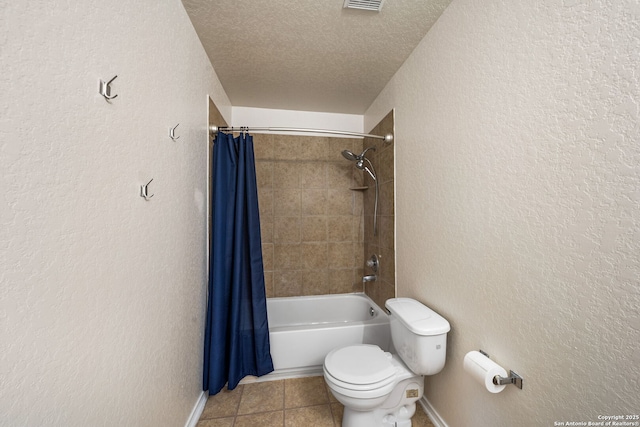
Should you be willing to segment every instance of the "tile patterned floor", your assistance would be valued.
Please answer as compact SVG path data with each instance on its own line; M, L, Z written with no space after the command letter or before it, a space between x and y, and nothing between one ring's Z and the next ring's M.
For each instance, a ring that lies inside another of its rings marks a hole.
M196 427L341 427L343 406L331 395L322 376L255 383L240 385L232 391L224 390L214 396L210 396L199 421ZM432 427L434 426L418 404L416 414L412 419L413 427Z

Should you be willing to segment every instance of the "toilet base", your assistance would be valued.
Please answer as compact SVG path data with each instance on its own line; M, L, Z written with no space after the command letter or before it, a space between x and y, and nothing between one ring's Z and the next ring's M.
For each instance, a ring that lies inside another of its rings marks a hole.
M423 377L419 376L414 376L400 382L389 396L380 406L369 411L357 411L345 405L342 423L342 427L412 427L411 419L415 413L416 409L416 402L423 396Z
M411 419L416 410L416 402L402 406L392 413L385 409L381 408L366 412L358 411L345 407L341 427L412 427Z

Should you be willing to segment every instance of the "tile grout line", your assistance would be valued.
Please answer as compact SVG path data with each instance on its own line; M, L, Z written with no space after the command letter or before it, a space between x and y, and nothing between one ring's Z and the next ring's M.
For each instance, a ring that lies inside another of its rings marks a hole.
M239 398L238 398L237 402L233 419L232 426L230 427L234 427L236 425L238 413L242 399L245 389L245 387L246 386L242 385Z
M282 379L283 384L282 405L282 427L285 427L286 423L286 410L285 412L286 406L286 393L287 383L286 379Z

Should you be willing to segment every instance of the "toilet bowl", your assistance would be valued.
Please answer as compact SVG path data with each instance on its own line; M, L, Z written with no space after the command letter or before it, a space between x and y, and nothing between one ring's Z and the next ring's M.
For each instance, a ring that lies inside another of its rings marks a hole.
M450 328L447 321L428 308L416 301L405 298L388 300L386 305L391 314L390 319L392 339L399 354L391 354L374 345L361 344L334 349L326 356L323 367L325 381L334 397L344 405L342 427L411 427L411 418L415 412L415 402L423 396L424 376L439 372L444 364L444 355L446 351L446 334Z
M415 402L423 395L423 377L415 374L404 365L399 357L372 345L355 345L336 349L329 353L325 359L324 368L325 379L334 397L345 406L342 425L350 427L395 426L397 421L403 417L399 412L403 407L405 415L410 412L409 418L415 411ZM410 393L405 393L404 389L410 389ZM388 423L382 422L386 416Z

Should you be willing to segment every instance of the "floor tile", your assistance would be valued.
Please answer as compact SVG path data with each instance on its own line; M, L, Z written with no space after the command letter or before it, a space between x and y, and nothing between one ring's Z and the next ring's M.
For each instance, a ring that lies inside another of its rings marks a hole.
M343 405L339 403L332 403L331 405L331 409L333 417L334 424L339 427L341 426L344 409Z
M417 402L416 412L412 419L412 427L434 427L434 426L429 418L426 414L421 405Z
M325 388L329 398L329 401L332 403L337 403L338 401L333 395L329 387L325 381Z
M316 427L334 427L333 417L331 412L330 405L312 406L285 410L285 418L284 427L307 427L311 426Z
M284 403L284 381L268 381L259 383L245 384L239 406L238 411L238 415L258 413L265 412L282 410Z
M236 415L244 385L240 385L235 389L230 391L226 389L224 389L215 395L209 396L202 414L201 419L232 417Z
M283 411L277 411L273 412L267 412L255 414L238 416L233 427L283 427L283 421L284 415Z
M202 420L197 423L196 427L233 427L234 423L235 417L231 417L227 418L219 418Z
M329 400L325 386L323 377L317 376L315 377L310 377L291 379L285 380L285 408L294 408L324 404L328 404Z
M224 390L208 399L197 427L340 427L344 408L331 394L322 377L308 377L303 378L244 384L231 391ZM412 427L434 427L421 405L417 404L416 413L412 419Z

